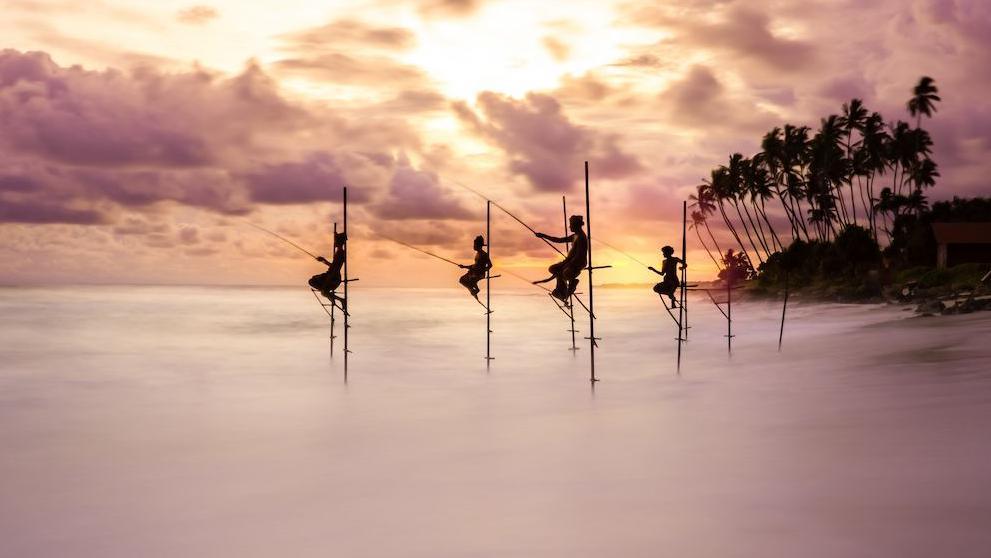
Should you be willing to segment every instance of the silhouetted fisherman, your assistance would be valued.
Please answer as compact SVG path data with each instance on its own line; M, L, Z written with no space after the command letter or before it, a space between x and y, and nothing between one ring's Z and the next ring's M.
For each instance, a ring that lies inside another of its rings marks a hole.
M332 260L329 262L322 256L316 258L319 262L323 263L329 267L328 271L312 276L307 283L319 292L333 303L338 305L346 313L346 300L335 292L342 282L342 269L346 260L346 244L347 238L344 232L334 234L334 250Z
M588 238L583 228L585 219L580 215L572 215L569 219L569 227L573 234L566 237L555 237L541 233L534 233L538 238L557 243L570 243L571 247L564 259L560 262L550 265L548 270L552 275L546 279L532 282L536 284L544 283L556 279L556 285L551 294L556 298L568 304L577 287L579 274L587 267L588 249Z
M648 269L658 274L663 276L663 280L652 288L663 300L663 296L669 296L671 303L671 308L676 308L677 304L674 294L680 286L678 274L678 264L681 263L681 269L685 269L688 265L679 258L673 256L674 250L671 246L664 246L661 250L664 256L662 267L662 272L649 265Z
M484 249L485 241L483 236L480 235L475 238L473 247L475 251L475 255L474 262L470 265L459 265L459 267L468 271L459 279L460 284L467 288L472 296L477 300L480 290L478 286L478 282L486 277L486 272L493 266L488 254Z

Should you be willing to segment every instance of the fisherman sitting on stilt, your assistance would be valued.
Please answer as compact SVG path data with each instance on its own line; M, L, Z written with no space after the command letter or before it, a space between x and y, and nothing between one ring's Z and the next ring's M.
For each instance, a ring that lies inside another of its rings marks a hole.
M346 313L346 300L335 292L342 282L342 269L346 260L346 236L343 232L334 234L334 249L332 261L328 262L323 256L315 258L329 267L326 272L312 276L308 282L311 287L319 292Z
M673 256L674 250L671 246L664 246L661 250L664 256L661 272L651 266L647 268L663 277L662 282L656 284L652 289L663 299L664 296L669 296L671 303L671 308L677 308L677 304L674 294L680 286L680 282L678 276L678 264L681 263L681 269L685 269L687 266L681 259Z
M556 279L556 285L551 294L568 305L570 298L575 292L579 281L578 276L587 267L588 247L588 238L583 228L585 219L580 215L572 215L569 220L569 227L573 234L566 237L555 237L540 233L535 233L538 238L557 243L570 243L571 247L568 253L562 261L551 265L548 269L552 275L546 279L534 282L534 284L544 283Z
M459 265L459 267L468 271L458 280L464 286L477 301L480 289L477 282L485 278L487 272L492 266L488 253L483 249L485 245L485 241L483 236L479 235L474 240L475 259L473 263L469 265Z

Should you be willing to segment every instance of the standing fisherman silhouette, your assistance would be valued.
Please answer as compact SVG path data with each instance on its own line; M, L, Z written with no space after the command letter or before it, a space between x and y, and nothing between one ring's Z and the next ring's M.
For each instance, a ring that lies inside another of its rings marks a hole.
M681 269L685 269L688 265L679 258L673 256L674 250L671 246L664 246L661 250L664 256L664 260L662 266L662 272L649 265L648 269L658 274L664 276L662 282L656 284L652 289L663 299L664 296L669 296L671 303L671 308L677 308L677 303L674 294L680 285L678 274L678 264L681 263Z
M346 300L335 292L342 282L342 269L346 260L346 245L347 237L345 233L334 233L334 249L332 261L328 262L324 257L320 256L315 259L329 267L328 271L312 276L307 283L347 314Z
M486 272L493 266L488 254L484 249L485 241L483 236L479 235L474 240L475 259L473 263L469 265L463 265L459 264L459 267L468 271L458 280L464 286L477 301L480 290L477 283L486 277Z
M572 215L569 219L569 227L573 234L566 237L555 237L539 232L535 233L536 237L555 243L570 243L571 247L564 259L560 262L550 265L548 270L551 274L549 278L532 282L536 284L544 283L556 279L556 286L550 294L568 305L571 297L574 293L579 282L578 277L587 266L588 250L588 238L583 228L585 219L580 215Z

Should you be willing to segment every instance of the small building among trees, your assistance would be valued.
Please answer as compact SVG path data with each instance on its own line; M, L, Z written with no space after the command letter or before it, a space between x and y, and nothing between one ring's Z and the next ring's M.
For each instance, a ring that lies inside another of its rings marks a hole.
M934 222L931 226L937 244L936 265L940 269L966 263L991 263L991 222Z

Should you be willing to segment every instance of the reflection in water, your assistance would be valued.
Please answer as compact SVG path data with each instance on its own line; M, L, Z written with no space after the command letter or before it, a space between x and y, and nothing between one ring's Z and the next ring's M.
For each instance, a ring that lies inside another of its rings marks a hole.
M342 384L341 363L328 361L326 318L305 289L150 288L0 289L0 556L604 556L987 556L991 548L991 468L987 433L991 424L991 374L988 369L991 316L979 315L919 319L890 306L790 305L784 351L776 353L778 305L761 303L734 304L734 354L726 357L723 318L702 299L690 300L692 329L680 378L674 374L675 329L652 292L600 289L597 293L598 374L603 380L590 398L584 349L572 356L565 318L542 294L493 293L493 368L485 374L485 320L476 304L457 290L354 290L350 383Z

